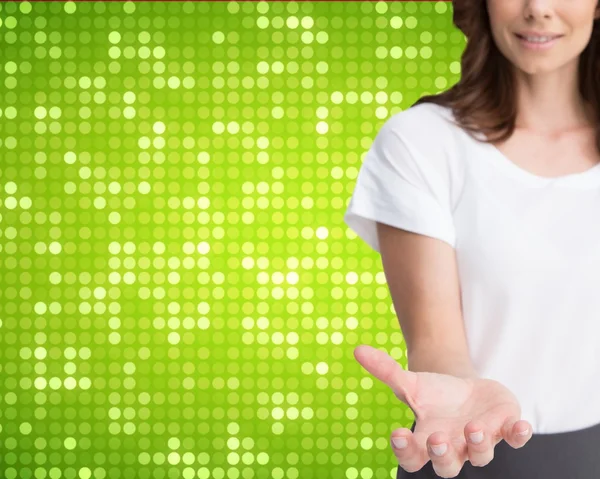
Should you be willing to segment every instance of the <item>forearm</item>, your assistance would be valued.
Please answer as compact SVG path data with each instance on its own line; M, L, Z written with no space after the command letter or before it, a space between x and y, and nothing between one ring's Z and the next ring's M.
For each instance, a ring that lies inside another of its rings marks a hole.
M475 378L479 377L467 353L461 354L449 351L444 352L440 352L440 348L430 347L432 348L415 351L408 354L408 370L414 372L433 372L467 378Z

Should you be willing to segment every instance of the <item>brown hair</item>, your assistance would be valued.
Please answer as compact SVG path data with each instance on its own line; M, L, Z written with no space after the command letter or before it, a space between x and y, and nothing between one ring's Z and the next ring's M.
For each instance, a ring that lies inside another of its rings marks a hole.
M449 89L439 94L423 96L412 105L429 102L452 108L457 124L470 134L475 133L483 133L487 139L475 140L487 142L504 141L514 133L516 117L516 91L511 71L512 65L497 47L492 36L486 0L452 0L453 10L453 24L463 32L467 39L466 47L461 58L461 79ZM579 70L579 90L584 101L589 104L596 122L596 145L600 153L600 21L594 18L594 24L589 43L580 55Z

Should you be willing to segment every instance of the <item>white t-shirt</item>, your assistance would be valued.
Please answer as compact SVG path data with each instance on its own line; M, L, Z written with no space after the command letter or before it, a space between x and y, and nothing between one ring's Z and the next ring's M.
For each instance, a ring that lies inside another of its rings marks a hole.
M536 175L518 166L493 145L479 142L453 122L452 109L425 102L400 112L387 119L364 158L344 219L350 229L376 251L380 253L376 230L376 221L442 240L455 249L459 269L463 314L470 353L475 369L481 377L497 380L507 386L519 399L523 418L532 424L534 432L544 434L574 431L600 423L600 164L583 172L553 178Z

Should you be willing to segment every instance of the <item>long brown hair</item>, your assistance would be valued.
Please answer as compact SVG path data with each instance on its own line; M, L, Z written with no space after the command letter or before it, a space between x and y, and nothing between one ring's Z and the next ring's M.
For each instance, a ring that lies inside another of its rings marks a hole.
M516 90L511 71L512 66L496 45L492 35L486 0L452 0L454 25L461 30L468 40L461 58L461 79L449 89L439 94L423 96L412 105L429 102L452 108L457 123L470 134L483 133L486 138L476 140L487 142L504 141L514 133L517 110ZM600 153L600 21L595 19L589 43L580 55L579 70L579 90L584 102L589 103L596 121L596 145Z

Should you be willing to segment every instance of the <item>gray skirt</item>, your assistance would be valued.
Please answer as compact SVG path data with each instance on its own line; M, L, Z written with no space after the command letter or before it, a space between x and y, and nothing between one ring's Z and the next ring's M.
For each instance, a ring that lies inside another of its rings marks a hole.
M484 467L477 467L466 461L456 479L591 479L600 478L600 423L592 426L579 430L560 433L544 434L533 434L529 441L522 447L518 449L513 448L503 440L494 447L494 459ZM435 473L431 460L418 471L410 473L398 466L396 479L434 479L441 478ZM410 430L414 431L415 421Z

